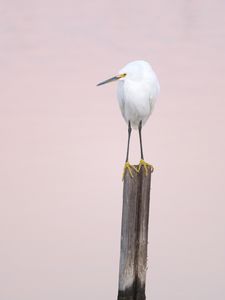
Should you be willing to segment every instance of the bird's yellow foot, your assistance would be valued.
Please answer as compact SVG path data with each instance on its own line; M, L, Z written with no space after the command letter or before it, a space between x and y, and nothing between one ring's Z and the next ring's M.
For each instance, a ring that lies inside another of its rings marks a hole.
M127 162L126 162L124 166L123 174L122 179L123 180L127 169L129 173L132 178L134 177L132 171L132 170L136 172L138 172L138 169L134 166L129 164L131 163Z
M142 159L141 159L139 164L138 167L138 172L140 172L142 166L144 167L145 171L145 175L147 176L148 174L149 168L151 173L152 172L154 171L154 167L150 164L149 164Z

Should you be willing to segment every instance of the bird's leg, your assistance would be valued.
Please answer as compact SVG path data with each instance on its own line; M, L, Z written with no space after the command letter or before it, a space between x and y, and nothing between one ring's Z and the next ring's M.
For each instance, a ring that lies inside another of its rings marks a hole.
M127 151L126 158L126 162L128 162L129 158L129 153L130 139L132 130L131 125L129 120L128 125L128 136Z
M138 172L140 172L142 166L143 166L145 170L145 173L147 176L148 172L149 167L152 173L154 169L153 166L144 161L143 149L142 140L141 129L142 131L142 121L140 121L138 129L139 129L139 136L140 144L141 158L138 168Z
M142 141L142 137L141 133L142 127L142 121L140 121L138 129L139 131L139 136L140 144L141 156L141 160L144 160L143 150Z
M128 170L131 177L133 177L132 170L133 168L136 172L138 171L134 166L130 165L129 160L129 153L130 139L132 130L131 125L129 120L128 125L128 137L127 150L126 159L124 167L123 176L122 178L124 179L124 174L125 176L126 168Z

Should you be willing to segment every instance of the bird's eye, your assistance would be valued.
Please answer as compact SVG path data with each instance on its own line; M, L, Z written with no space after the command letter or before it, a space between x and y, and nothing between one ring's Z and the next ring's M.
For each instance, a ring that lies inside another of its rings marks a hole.
M122 76L120 77L124 77L128 74L124 73L120 75Z

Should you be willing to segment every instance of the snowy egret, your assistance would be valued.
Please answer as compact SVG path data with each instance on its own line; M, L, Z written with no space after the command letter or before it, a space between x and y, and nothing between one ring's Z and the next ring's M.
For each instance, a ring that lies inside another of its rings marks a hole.
M128 125L128 138L126 159L124 169L124 174L127 168L129 172L133 178L132 169L139 172L142 166L143 166L147 175L148 167L152 168L153 167L144 161L142 138L141 131L144 124L145 124L153 110L156 100L159 94L160 88L159 82L155 73L148 62L141 60L137 60L129 63L121 69L117 75L96 85L99 86L111 82L118 80L117 96L121 112L123 117ZM139 165L137 169L129 163L129 151L130 139L132 128L139 130L140 147L141 155L141 159Z

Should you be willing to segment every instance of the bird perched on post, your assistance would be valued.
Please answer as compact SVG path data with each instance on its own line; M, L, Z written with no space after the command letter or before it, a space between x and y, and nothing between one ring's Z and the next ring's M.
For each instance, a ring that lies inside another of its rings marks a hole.
M114 81L118 81L117 94L119 104L122 115L128 125L128 138L126 159L124 169L124 175L127 169L133 178L132 169L139 172L142 166L143 166L147 175L148 167L152 167L144 159L141 130L144 124L145 124L153 110L155 103L160 91L160 86L156 75L151 66L147 61L139 60L128 63L117 73L119 74L96 85L99 86ZM132 129L138 129L139 133L140 145L141 159L137 169L129 163L129 148Z

